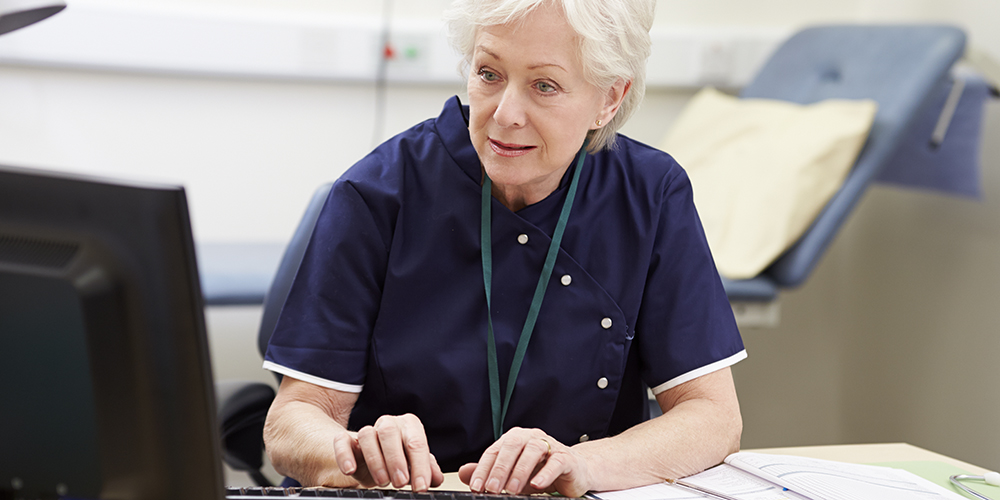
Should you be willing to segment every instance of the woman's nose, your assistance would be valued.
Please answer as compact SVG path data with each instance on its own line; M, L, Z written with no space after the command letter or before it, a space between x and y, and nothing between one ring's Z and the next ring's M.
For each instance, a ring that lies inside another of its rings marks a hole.
M494 118L498 125L505 127L519 127L524 126L527 120L525 96L513 86L508 86L503 92L499 103L494 113Z

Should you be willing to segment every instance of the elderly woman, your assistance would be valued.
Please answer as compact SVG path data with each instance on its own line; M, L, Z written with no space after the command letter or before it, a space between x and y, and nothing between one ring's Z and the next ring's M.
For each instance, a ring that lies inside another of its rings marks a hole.
M641 101L654 0L460 0L451 11L450 31L468 61L468 108L452 97L440 115L390 139L344 174L331 190L267 351L265 367L285 375L267 420L264 438L275 469L308 485L410 486L417 491L442 483L442 471L455 471L476 493L556 491L568 496L644 485L701 471L738 448L742 424L729 366L746 355L693 205L691 187L683 170L666 154L615 133ZM646 387L650 387L664 414L650 420Z

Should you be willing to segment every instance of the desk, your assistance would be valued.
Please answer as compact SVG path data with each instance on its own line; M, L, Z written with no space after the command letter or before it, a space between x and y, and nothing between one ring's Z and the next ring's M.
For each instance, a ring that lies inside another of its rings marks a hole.
M743 450L763 453L792 455L853 463L860 463L869 464L887 462L920 461L942 462L959 468L973 474L982 474L988 471L980 467L905 443L889 443L885 444L835 445L757 449ZM440 489L455 490L465 490L469 489L458 478L457 473L447 473Z

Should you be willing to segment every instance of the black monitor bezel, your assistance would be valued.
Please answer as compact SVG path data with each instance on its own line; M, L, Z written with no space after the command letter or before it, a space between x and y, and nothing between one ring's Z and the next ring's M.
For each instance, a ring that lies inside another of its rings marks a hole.
M165 500L179 497L216 500L223 497L219 437L215 419L215 401L201 294L186 198L183 187L130 182L0 165L0 235L80 246L70 261L61 267L28 262L0 262L0 270L21 275L60 279L72 285L79 295L84 318L94 394L101 476L99 498L130 500ZM48 495L56 485L24 485L16 492L0 478L0 487L14 495L29 498ZM71 488L60 495L92 497L95 491L76 492Z

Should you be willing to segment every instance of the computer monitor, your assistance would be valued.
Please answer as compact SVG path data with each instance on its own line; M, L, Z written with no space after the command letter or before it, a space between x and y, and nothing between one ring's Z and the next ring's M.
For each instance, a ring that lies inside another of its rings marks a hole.
M218 500L224 497L213 386L195 255L184 190L180 187L146 185L0 166L0 355L0 499L28 499L61 497L126 500Z

